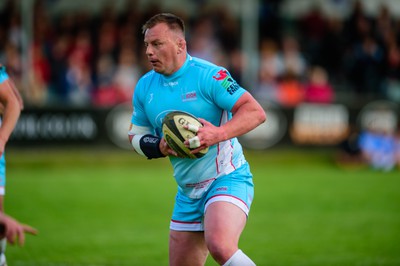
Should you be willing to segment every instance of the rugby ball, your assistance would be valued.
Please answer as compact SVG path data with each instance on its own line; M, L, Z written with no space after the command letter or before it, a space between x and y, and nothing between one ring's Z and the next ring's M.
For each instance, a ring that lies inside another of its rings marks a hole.
M184 145L184 141L191 138L195 137L197 134L182 127L185 125L191 124L200 127L204 126L197 118L190 114L185 112L179 111L172 111L165 116L163 120L162 127L163 134L165 139L167 143L173 150L177 152L178 156L182 158L189 158L194 159L202 157L208 152L208 147L195 154L190 153L192 149L189 148Z

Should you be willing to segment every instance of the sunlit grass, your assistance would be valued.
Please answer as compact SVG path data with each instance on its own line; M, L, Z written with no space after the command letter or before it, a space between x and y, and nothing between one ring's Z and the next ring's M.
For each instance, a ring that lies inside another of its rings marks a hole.
M11 266L27 265L168 265L168 228L176 187L168 159L147 160L129 151L91 149L49 150L28 150L9 149L8 154L6 210L15 217L38 228L40 232L36 237L28 236L24 248L8 246L7 257ZM250 161L256 187L256 194L247 226L242 236L240 247L259 265L305 266L336 265L400 265L400 172L382 173L363 168L356 170L343 170L334 164L332 151L316 150L309 151L285 149L276 149L262 152L246 151L246 158ZM217 265L210 259L206 265Z

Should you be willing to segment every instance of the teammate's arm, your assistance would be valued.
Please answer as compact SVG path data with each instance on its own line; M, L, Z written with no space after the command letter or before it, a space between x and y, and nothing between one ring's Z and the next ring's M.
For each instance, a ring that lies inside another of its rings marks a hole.
M2 123L0 129L0 156L3 154L5 146L17 122L21 112L23 108L22 100L14 84L5 72L4 68L0 68L1 74L3 78L1 83L0 81L0 101L2 109Z
M3 227L5 231L1 232L7 239L10 244L15 244L18 238L18 244L22 246L24 244L25 240L25 233L36 235L38 231L34 228L28 225L24 224L22 224L18 221L10 216L3 213L0 213L0 223Z

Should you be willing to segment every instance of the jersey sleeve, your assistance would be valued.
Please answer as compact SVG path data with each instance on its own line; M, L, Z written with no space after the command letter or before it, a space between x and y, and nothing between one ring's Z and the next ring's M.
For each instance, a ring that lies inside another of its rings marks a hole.
M133 97L132 101L133 111L131 119L131 123L138 126L147 127L153 127L147 118L147 117L145 113L144 107L145 87L143 83L143 80L139 80L134 91Z
M243 88L235 81L227 70L223 68L215 68L207 74L206 78L207 82L206 89L207 87L207 96L222 109L229 111L231 111L237 100L247 91Z

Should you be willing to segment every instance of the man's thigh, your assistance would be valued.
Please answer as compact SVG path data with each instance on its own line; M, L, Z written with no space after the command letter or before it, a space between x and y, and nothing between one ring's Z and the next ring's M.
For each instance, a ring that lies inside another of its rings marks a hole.
M169 249L169 260L170 266L203 266L205 263L208 255L208 251L204 239L204 233L200 232L180 231L170 230Z

